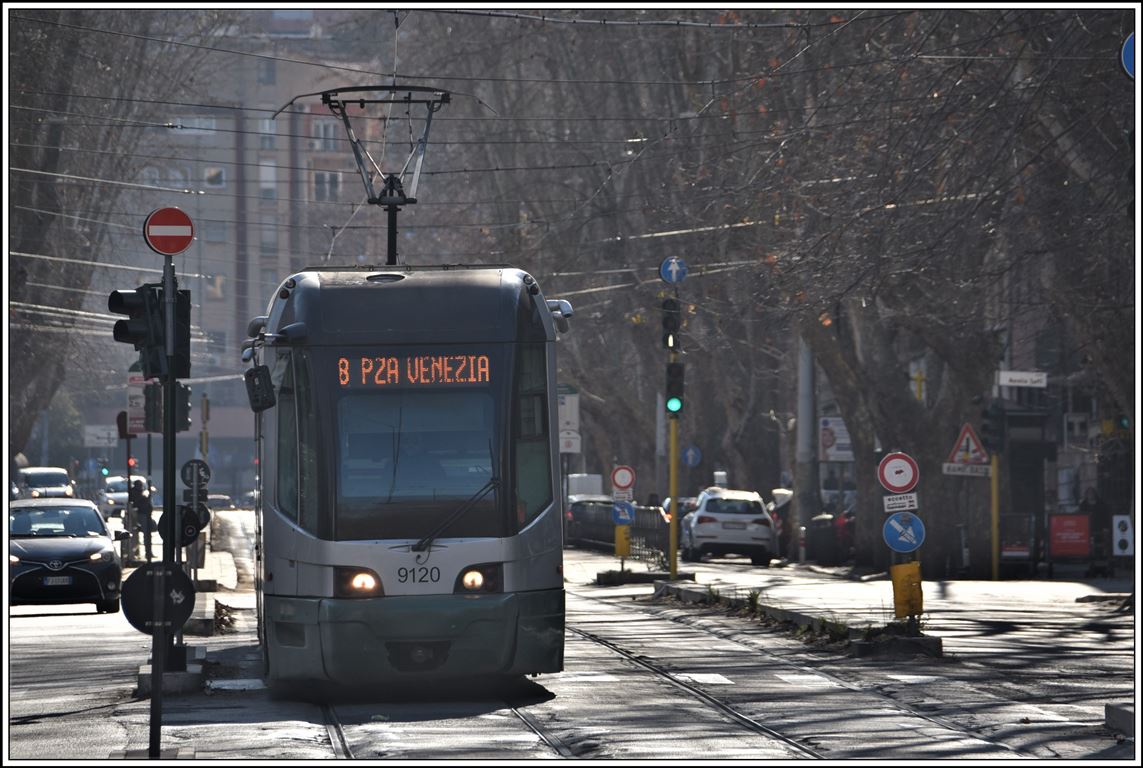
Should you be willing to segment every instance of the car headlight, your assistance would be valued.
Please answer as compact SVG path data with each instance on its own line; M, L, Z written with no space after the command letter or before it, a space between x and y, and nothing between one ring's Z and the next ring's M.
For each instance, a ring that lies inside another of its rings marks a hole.
M68 497L72 497L74 494L74 489L70 487L66 487L68 488L65 488L65 495Z
M37 498L40 496L40 492L37 490L32 490L30 493L31 498Z
M10 554L10 564L17 564L20 562L20 558L16 555Z
M104 550L92 554L89 559L96 562L110 562L114 556L113 551L109 550Z

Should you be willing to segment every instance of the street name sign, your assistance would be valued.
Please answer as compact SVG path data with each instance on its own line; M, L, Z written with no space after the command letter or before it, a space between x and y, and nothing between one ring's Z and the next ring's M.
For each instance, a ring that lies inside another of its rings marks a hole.
M1047 388L1047 373L1038 371L1017 371L1003 370L998 372L998 385L1003 386Z

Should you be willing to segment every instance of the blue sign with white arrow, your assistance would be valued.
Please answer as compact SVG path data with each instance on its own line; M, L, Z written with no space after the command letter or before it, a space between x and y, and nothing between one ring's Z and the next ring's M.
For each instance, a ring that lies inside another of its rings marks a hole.
M896 552L903 553L912 552L921 546L925 537L925 528L920 518L911 512L897 512L888 517L883 527L883 537L887 545Z
M687 274L687 268L685 263L681 258L675 257L669 257L662 262L659 272L662 280L668 284L675 285L680 284Z
M1123 45L1121 52L1121 59L1124 69L1133 80L1135 76L1135 61L1134 38L1134 31L1127 38Z
M684 464L688 467L692 468L697 466L702 461L702 455L701 450L696 446L692 445L683 450L682 456Z
M631 525L634 521L634 507L630 502L622 501L617 501L613 503L613 520L615 525Z

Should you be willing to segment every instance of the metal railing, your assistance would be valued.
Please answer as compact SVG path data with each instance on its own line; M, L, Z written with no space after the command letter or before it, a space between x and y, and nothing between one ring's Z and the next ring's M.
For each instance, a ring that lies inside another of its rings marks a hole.
M630 527L631 558L645 563L652 568L668 569L669 527L660 507L634 506L634 520ZM589 503L583 510L576 513L573 521L565 521L567 527L565 539L569 544L607 551L615 551L615 526L611 506L603 503Z

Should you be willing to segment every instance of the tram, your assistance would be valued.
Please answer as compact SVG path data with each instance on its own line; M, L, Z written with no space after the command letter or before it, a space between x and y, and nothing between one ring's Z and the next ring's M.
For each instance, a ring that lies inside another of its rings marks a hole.
M534 277L509 266L431 267L310 267L284 280L262 316L252 319L244 357L255 364L247 373L260 467L258 546L259 636L270 687L293 687L306 682L358 685L395 680L479 675L517 676L562 671L565 619L555 385L555 331L565 332L573 310L567 301L545 300Z

